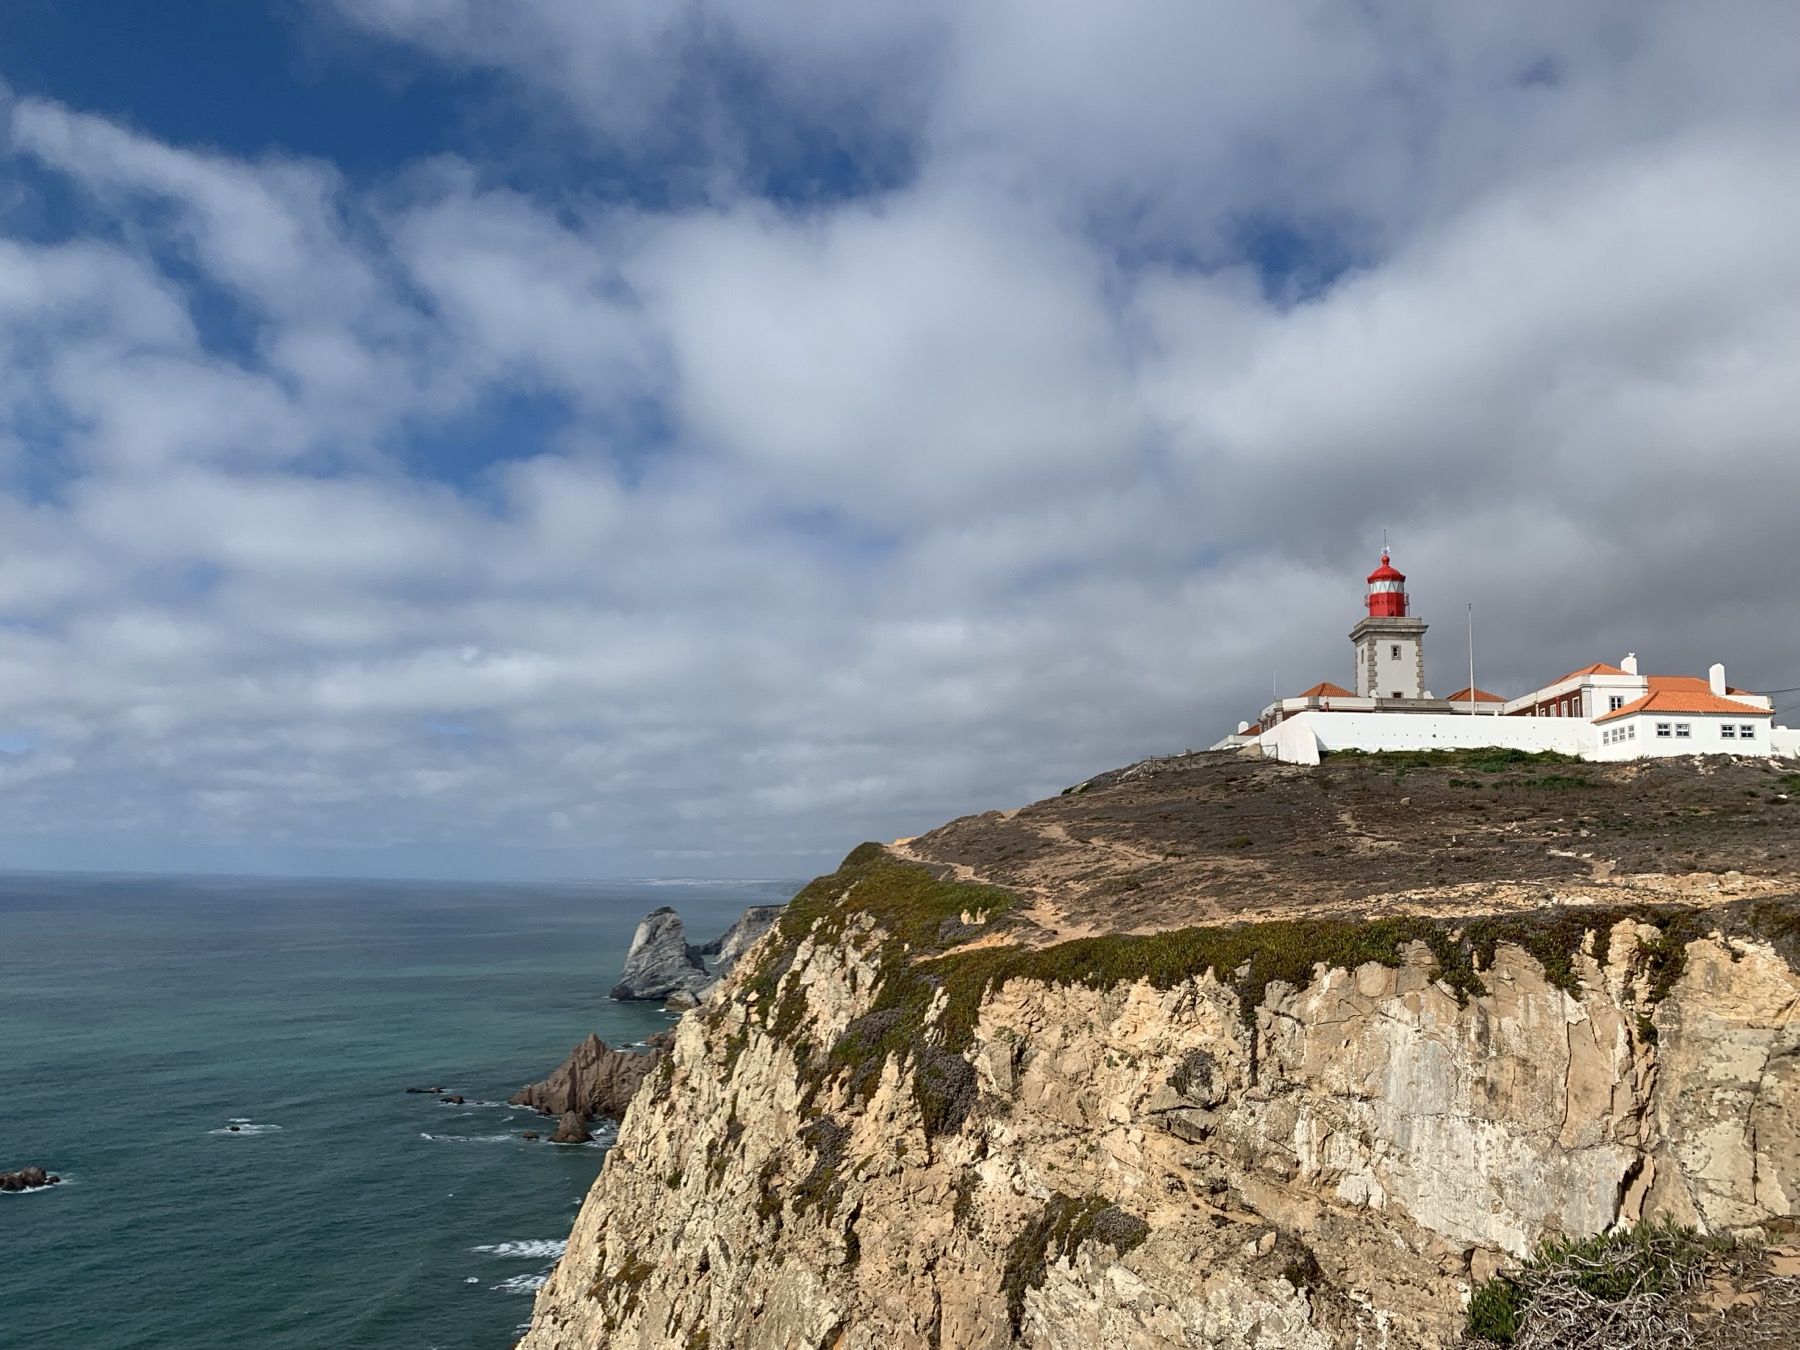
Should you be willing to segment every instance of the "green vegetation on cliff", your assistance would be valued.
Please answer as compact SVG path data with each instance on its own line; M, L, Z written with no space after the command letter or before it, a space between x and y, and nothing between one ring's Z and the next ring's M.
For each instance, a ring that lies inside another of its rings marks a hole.
M1150 1230L1143 1221L1100 1196L1074 1197L1058 1192L1051 1195L1038 1219L1024 1228L1009 1246L1001 1280L1011 1327L1016 1337L1022 1324L1027 1291L1043 1287L1051 1264L1074 1256L1085 1241L1110 1243L1120 1257L1144 1243Z
M1503 942L1523 949L1539 963L1551 983L1572 993L1578 990L1576 958L1584 950L1604 964L1612 927L1627 918L1656 929L1643 948L1651 1006L1668 992L1683 967L1686 943L1721 922L1721 915L1674 906L1582 907L1484 917L1287 920L1084 938L1032 949L1009 942L970 944L976 938L1001 936L1018 900L1004 890L942 878L926 867L898 860L879 844L863 844L834 873L814 881L789 905L779 933L741 993L758 1007L769 1031L795 1047L812 1086L842 1079L856 1098L871 1094L890 1055L914 1060L914 1090L929 1134L959 1130L975 1099L974 1073L965 1058L984 998L1013 979L1079 985L1102 991L1140 981L1162 990L1208 973L1235 990L1244 1027L1250 1029L1272 983L1301 989L1312 982L1317 968L1352 969L1367 962L1397 968L1415 942L1429 950L1436 975L1462 1002L1485 991L1483 976ZM781 983L801 942L838 943L863 928L879 932L877 993L872 1007L828 1047L808 1040L805 990ZM1746 908L1737 923L1792 942L1800 932L1800 917L1790 905L1764 903ZM727 1049L728 1068L740 1053L748 1032L739 1032ZM1647 1038L1655 1034L1646 1009L1638 1030Z

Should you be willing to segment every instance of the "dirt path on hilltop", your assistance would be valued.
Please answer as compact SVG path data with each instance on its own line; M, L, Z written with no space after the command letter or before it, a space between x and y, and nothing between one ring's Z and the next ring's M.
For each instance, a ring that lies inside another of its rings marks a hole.
M1800 892L1800 776L1770 761L1717 757L1618 764L1482 763L1479 751L1428 760L1419 756L1330 756L1317 768L1284 765L1223 752L1152 760L1099 776L1063 794L1020 809L966 817L891 847L898 856L937 867L963 880L1000 886L1022 897L1021 937L1032 944L1110 932L1150 932L1191 925L1302 917L1486 913L1571 904L1708 903Z

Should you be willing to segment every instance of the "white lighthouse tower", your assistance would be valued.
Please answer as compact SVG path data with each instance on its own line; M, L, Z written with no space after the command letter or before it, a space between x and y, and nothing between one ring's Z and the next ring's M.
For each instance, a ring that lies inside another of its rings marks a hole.
M1357 696L1382 699L1420 699L1424 697L1423 638L1428 624L1408 612L1409 599L1405 591L1405 576L1392 566L1385 548L1378 568L1369 575L1366 602L1367 615L1349 633L1355 649Z

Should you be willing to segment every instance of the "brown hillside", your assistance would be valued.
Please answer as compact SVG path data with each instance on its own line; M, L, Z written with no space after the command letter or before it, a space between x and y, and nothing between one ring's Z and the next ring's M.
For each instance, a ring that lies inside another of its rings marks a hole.
M892 848L897 855L1014 891L1031 903L1013 937L1034 945L1085 935L1292 917L1483 913L1565 905L1700 904L1800 893L1800 773L1775 761L1721 757L1597 764L1480 750L1432 754L1334 755L1312 769L1217 752L1150 760L1102 775L1019 810L966 817Z

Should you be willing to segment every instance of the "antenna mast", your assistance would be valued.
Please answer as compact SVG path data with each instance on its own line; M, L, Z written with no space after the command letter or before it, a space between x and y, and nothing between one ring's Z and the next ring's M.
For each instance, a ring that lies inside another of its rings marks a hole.
M1469 695L1470 711L1472 716L1476 714L1476 695L1473 638L1473 607L1471 601L1468 606L1468 650L1469 672Z

